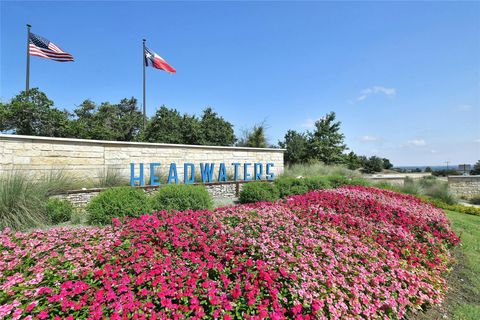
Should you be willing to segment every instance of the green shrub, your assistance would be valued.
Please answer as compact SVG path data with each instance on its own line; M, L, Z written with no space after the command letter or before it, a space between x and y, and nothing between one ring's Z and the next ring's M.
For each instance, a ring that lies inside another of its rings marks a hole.
M347 177L339 175L332 175L334 176L329 176L327 177L332 187L333 188L337 188L344 185L348 185L349 184L349 180Z
M271 202L279 199L280 195L278 189L274 183L262 182L251 182L244 185L240 193L239 201L242 203L250 203L264 201L269 201Z
M364 186L371 186L371 184L367 179L361 178L352 178L347 180L347 185Z
M213 202L212 198L204 186L179 184L178 185L170 184L162 187L152 196L152 208L157 211L162 210L172 210L184 211L190 209L194 210L209 209L213 209Z
M360 173L354 170L350 170L346 167L342 165L326 165L322 163L316 162L312 162L314 163L297 164L286 167L283 175L291 177L308 177L331 176L344 176L350 178L355 177L359 177Z
M304 194L309 190L303 178L283 177L275 179L274 183L279 193L280 197L284 197L292 195Z
M105 190L93 198L87 206L86 209L88 216L87 220L88 224L103 225L111 223L111 219L117 217L137 217L144 213L149 213L151 209L149 198L143 190L141 189L130 187L118 187Z
M480 208L472 206L467 206L459 204L449 204L439 199L433 199L428 197L422 196L418 198L420 198L426 202L430 203L434 205L439 208L447 210L459 212L468 214L473 215L480 216Z
M74 210L74 208L70 202L66 200L52 198L47 201L46 206L46 213L50 223L53 224L57 224L65 222L70 221Z
M403 193L414 195L422 195L423 193L423 188L417 183L412 179L407 177L404 181L404 185L400 187L400 191Z
M419 183L421 187L426 188L430 188L435 186L438 182L437 178L434 176L425 176L420 179L418 183Z
M447 183L442 183L444 184L438 184L431 186L433 187L428 188L424 191L425 195L442 201L448 204L454 204L458 202L458 199L449 191Z
M319 190L328 189L332 187L330 182L327 177L309 177L304 179L304 182L308 189L309 190Z
M480 195L476 195L470 199L469 200L469 201L471 204L480 205Z

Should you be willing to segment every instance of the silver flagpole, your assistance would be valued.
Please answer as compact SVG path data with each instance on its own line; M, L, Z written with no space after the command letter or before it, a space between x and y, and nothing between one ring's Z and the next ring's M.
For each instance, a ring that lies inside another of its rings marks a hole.
M143 69L143 128L145 131L146 127L146 67L145 54L145 50L146 46L145 45L146 39L143 39L142 61Z
M26 74L26 94L28 98L29 85L30 69L30 52L29 47L30 31L31 25L27 24L27 55Z

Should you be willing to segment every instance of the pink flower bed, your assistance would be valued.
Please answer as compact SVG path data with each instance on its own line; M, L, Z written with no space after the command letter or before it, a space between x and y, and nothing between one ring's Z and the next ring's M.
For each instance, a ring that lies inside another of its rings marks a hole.
M366 187L345 187L340 189L319 191L293 197L277 203L261 203L217 209L213 212L206 211L171 213L161 212L121 222L116 220L111 228L61 228L25 233L14 233L7 230L0 234L0 318L61 319L180 319L184 318L255 319L309 319L402 318L405 314L442 301L446 288L444 276L450 261L449 248L460 241L451 230L443 211L412 197Z

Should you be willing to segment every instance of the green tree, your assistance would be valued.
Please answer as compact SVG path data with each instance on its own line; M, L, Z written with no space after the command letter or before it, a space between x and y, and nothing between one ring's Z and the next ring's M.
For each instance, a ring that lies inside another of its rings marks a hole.
M345 155L345 164L350 170L354 170L358 169L362 167L362 159L356 155L356 154L352 151Z
M147 142L168 143L180 144L184 143L183 120L183 116L175 109L168 109L166 106L162 105L156 112L153 117L149 119L144 133L143 134L142 140Z
M431 167L429 166L428 165L425 169L425 172L430 173L433 171Z
M70 121L68 112L59 110L53 107L54 103L48 98L46 94L41 91L37 88L31 88L28 93L28 97L24 90L17 95L8 103L0 105L0 131L10 131L16 134L23 135L45 136L54 137L66 137L70 135Z
M391 163L389 159L385 158L382 159L383 163L383 169L388 169L386 170L393 168L393 164Z
M268 144L265 134L266 127L263 123L258 125L254 125L253 129L248 137L246 144L247 147L263 148L267 148Z
M137 106L137 100L133 97L129 99L123 99L117 104L111 104L107 102L103 102L100 106L95 105L91 100L86 100L74 110L75 118L72 127L76 137L87 139L109 140L120 141L133 141L137 140L140 133L140 129L143 123L143 116Z
M279 141L279 147L286 149L284 156L284 160L287 164L292 165L298 163L302 163L307 161L308 152L307 145L308 143L307 138L304 133L299 133L294 130L288 130L285 136L283 141Z
M203 133L200 121L195 115L191 116L184 113L182 121L183 122L182 131L183 143L185 144L200 145L204 144L204 140Z
M215 112L213 110L210 106L204 110L200 121L200 125L202 134L202 139L201 143L206 145L221 146L230 146L234 144L236 140L234 134L233 125Z
M473 169L474 170L471 170L470 174L473 175L480 175L480 160L479 160L474 164Z
M315 122L315 130L312 132L308 132L308 138L309 158L319 160L326 164L335 164L343 162L343 153L347 148L344 142L345 135L340 132L341 121L335 122L336 116L335 112L330 112L323 118Z
M383 160L380 158L376 156L372 156L364 163L363 167L362 172L370 174L373 173L377 172L381 172L383 168Z

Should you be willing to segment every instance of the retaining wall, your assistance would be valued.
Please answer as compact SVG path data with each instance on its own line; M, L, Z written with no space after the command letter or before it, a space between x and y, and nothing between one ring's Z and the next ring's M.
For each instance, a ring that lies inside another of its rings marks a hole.
M253 163L263 163L264 173L266 163L274 163L270 171L277 175L282 173L284 168L283 159L284 149L207 146L134 142L105 141L13 135L0 135L0 174L14 170L20 171L28 174L32 177L39 179L49 172L61 170L73 177L83 179L97 179L105 175L108 170L114 170L124 178L130 179L130 164L135 163L135 174L138 175L140 162L145 164L144 173L147 182L150 176L148 164L157 162L162 164L156 174L162 177L167 177L170 163L177 163L178 179L183 182L183 163L193 163L198 173L200 163L215 163L215 171L221 163L225 163L229 177L233 174L232 163L252 163L249 173L253 179ZM240 174L239 179L243 180L243 167L239 167Z
M451 192L460 197L467 198L472 198L473 196L480 195L480 174L475 176L448 176L448 185Z

